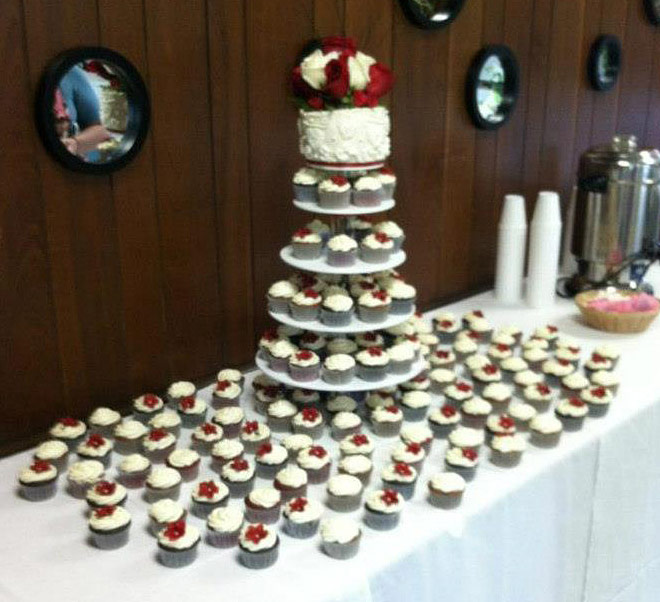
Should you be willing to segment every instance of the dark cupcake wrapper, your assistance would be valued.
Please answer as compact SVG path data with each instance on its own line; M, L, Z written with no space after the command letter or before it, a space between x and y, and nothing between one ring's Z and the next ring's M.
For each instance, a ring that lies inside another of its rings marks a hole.
M20 496L27 500L35 502L42 501L52 498L55 494L57 490L57 477L52 479L52 480L37 484L30 484L20 483Z
M375 434L380 437L393 437L397 436L400 432L402 424L402 421L390 422L384 422L372 421L372 429Z
M252 569L264 569L270 567L277 561L279 553L279 537L277 537L275 545L269 549L252 552L242 547L239 541L239 558L241 563L246 567Z
M397 481L387 481L383 479L383 484L392 489L396 490L405 500L409 500L413 497L416 485L417 479L411 483L405 483Z
M476 472L477 466L470 467L466 467L453 465L445 461L445 465L448 470L456 473L463 477L466 481L470 481L474 479Z
M229 490L231 497L237 497L244 498L252 489L254 485L255 477L253 474L253 477L247 481L241 482L236 482L225 479L222 479L227 486Z
M190 564L197 558L199 539L192 547L181 550L166 548L159 544L159 552L158 556L160 563L169 568L180 568Z
M318 203L320 207L328 209L336 209L349 207L351 202L351 190L349 189L343 192L337 192L318 190Z
M391 305L389 304L378 308L367 307L358 305L358 311L359 319L368 323L382 323L387 319Z
M92 541L97 548L105 550L110 550L119 548L123 546L128 542L129 534L130 522L118 529L110 532L104 532L90 529Z
M349 383L355 376L356 370L355 366L347 370L337 371L333 370L323 369L322 374L322 379L326 382L333 385L343 385Z
M320 305L312 306L301 306L294 303L290 303L289 306L291 315L295 320L302 321L313 321L318 319L320 315Z
M365 507L364 521L366 525L375 530L379 530L380 531L393 529L397 526L400 520L400 513L398 512L388 514L371 510L369 507Z
M360 256L363 261L367 263L373 264L386 263L390 258L392 253L392 249L372 249L365 246L361 246L360 251Z
M314 243L292 242L291 246L293 256L299 259L306 260L313 260L320 257L323 246L323 242Z
M418 422L426 419L429 407L427 406L416 408L409 407L403 404L399 404L403 414L404 420L408 422Z
M362 490L358 494L342 496L334 495L328 492L327 501L327 506L331 509L337 512L351 512L358 509L360 507L362 499Z
M321 309L320 318L321 322L330 326L347 326L351 320L354 312L353 310L338 312L329 310L322 307Z
M306 184L298 184L294 183L292 184L294 196L298 201L305 202L318 202L318 190L316 184L304 185Z
M463 492L450 493L450 494L429 489L428 501L432 505L438 508L445 509L452 509L458 507L462 500Z
M496 466L507 468L517 466L520 462L522 458L522 452L517 451L507 452L502 452L491 448L490 461Z
M289 367L289 373L292 379L299 382L310 382L319 378L321 367L320 361L318 364L311 366L298 366L290 364Z
M258 477L268 480L274 479L277 473L285 467L288 461L288 457L285 461L279 464L268 464L256 461L256 473Z
M382 366L368 366L358 363L357 366L357 374L359 378L368 382L375 382L380 381L386 378L389 368L389 363Z
M206 533L206 540L208 544L214 547L226 549L234 547L238 545L240 530L240 528L232 532L221 532L215 531L208 526Z
M194 499L192 501L191 506L192 514L202 519L206 519L211 512L216 508L225 507L228 505L229 495L217 501L212 503L208 502L200 502Z
M537 431L531 430L530 443L537 447L546 448L551 448L556 446L559 442L561 435L561 431L554 433L541 433Z
M332 558L340 560L346 560L354 557L358 554L361 537L361 534L353 540L345 543L322 541L322 549L324 553Z
M159 489L152 488L147 485L145 491L145 498L147 502L152 503L164 499L169 499L176 500L180 497L181 483L179 483L172 487Z
M192 414L181 412L179 412L182 422L182 426L185 428L195 428L204 422L206 417L206 411L200 414Z
M306 522L298 523L286 518L285 519L283 530L292 537L299 539L306 539L314 536L318 531L320 523L320 519Z

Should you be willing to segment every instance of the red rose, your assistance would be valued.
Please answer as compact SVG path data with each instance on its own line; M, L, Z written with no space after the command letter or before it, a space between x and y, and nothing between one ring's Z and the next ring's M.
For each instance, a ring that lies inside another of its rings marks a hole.
M373 108L378 105L378 98L367 93L363 90L355 90L353 94L353 102L355 107L366 107Z
M312 97L307 99L307 104L312 108L318 110L322 110L324 107L324 103L322 98L317 96Z
M346 96L348 92L349 84L348 55L342 54L338 59L334 59L328 62L325 67L326 85L323 91L332 98L339 100Z
M309 99L312 97L317 95L317 91L315 90L303 79L300 66L296 66L292 71L291 80L292 90L294 95L299 98L305 99Z
M370 80L365 89L365 92L372 97L379 98L388 92L392 88L394 81L393 75L391 71L381 63L373 63L369 69L369 76Z
M343 52L350 56L355 56L357 49L356 41L353 38L337 36L330 36L321 39L321 47L324 54L334 51Z

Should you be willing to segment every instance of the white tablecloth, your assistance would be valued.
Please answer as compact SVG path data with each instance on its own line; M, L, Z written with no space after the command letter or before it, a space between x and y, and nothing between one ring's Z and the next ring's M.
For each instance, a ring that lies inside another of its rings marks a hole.
M126 507L134 514L129 545L111 552L96 550L86 542L85 504L60 491L50 502L30 503L18 498L15 487L17 471L30 460L27 452L0 460L0 515L4 524L0 538L0 601L77 600L124 602L219 599L247 601L280 600L331 600L500 602L647 602L660 600L660 436L660 321L641 336L609 336L587 328L579 322L571 302L561 301L547 311L498 307L490 294L483 294L448 307L458 313L481 307L495 325L515 323L529 333L535 326L550 322L581 341L585 354L603 340L615 340L624 352L618 369L623 381L618 396L606 418L587 419L581 432L563 434L559 448L548 450L529 448L521 465L513 469L495 468L484 457L475 479L468 487L461 507L450 511L436 509L424 501L426 481L431 473L441 470L445 444L437 441L420 477L415 498L406 505L398 530L378 533L365 528L359 556L348 562L335 561L320 553L317 540L294 540L282 534L279 562L266 572L249 571L237 563L235 550L223 551L202 544L195 564L180 570L169 570L156 563L156 543L146 530L146 503L132 490ZM375 466L382 466L392 443L386 441L375 453ZM324 486L313 486L310 495L322 498ZM190 485L185 485L180 499L188 500ZM212 476L204 460L202 475ZM192 516L191 521L203 528L202 522ZM375 475L371 486L379 485Z

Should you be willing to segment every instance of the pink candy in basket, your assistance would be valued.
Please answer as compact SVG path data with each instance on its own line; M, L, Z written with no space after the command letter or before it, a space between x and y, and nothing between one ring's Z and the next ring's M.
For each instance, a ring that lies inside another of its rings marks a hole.
M612 296L597 298L588 303L589 308L599 311L618 313L648 312L657 310L660 305L660 301L652 296L645 293L641 293L637 295L623 297L616 294Z

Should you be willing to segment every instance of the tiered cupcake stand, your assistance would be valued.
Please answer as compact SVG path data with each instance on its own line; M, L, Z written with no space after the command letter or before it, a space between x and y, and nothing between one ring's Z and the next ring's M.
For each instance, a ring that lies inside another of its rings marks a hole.
M395 386L413 378L421 372L424 364L422 359L416 360L408 372L401 374L388 374L382 381L366 381L356 376L349 383L342 385L333 385L321 379L303 382L292 379L288 373L273 370L269 367L267 359L258 351L255 360L256 364L265 374L289 387L339 393L362 392ZM285 246L279 254L282 261L298 270L319 274L366 275L398 267L406 261L406 255L403 250L393 253L388 262L376 264L364 262L358 258L354 265L340 267L329 265L323 256L317 260L301 260L294 257L290 246ZM412 316L413 312L402 314L389 314L385 321L380 323L370 323L359 320L356 312L348 325L336 327L324 324L319 321L299 321L287 313L269 312L272 318L283 324L332 337L371 331L378 331L394 327L406 321ZM388 199L373 207L352 207L341 209L329 209L323 208L312 202L293 201L297 208L312 213L332 216L331 228L334 234L348 233L348 217L379 213L389 210L395 206L394 199ZM339 170L329 170L334 174L343 172Z

